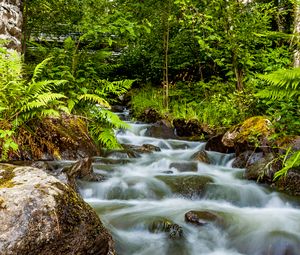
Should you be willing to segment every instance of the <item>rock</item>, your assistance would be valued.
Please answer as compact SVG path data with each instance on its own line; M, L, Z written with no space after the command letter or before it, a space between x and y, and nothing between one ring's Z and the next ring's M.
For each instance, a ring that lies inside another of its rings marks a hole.
M175 223L167 219L159 219L161 220L157 220L151 223L148 228L151 233L157 233L164 232L168 233L170 239L180 239L183 235L183 231L182 227Z
M0 164L0 216L1 220L0 229L0 254L4 255L23 254L55 255L60 254L76 254L80 255L91 254L97 254L110 255L114 254L113 243L111 236L103 226L97 215L92 208L81 199L76 192L67 185L40 169L29 167L20 167L4 164Z
M191 159L194 160L198 161L203 163L210 164L211 162L206 151L202 150L200 151L199 151L192 155Z
M261 152L255 153L257 152L249 151L249 150L242 153L234 159L233 164L232 162L232 167L237 168L244 168L254 164L254 163L263 158L264 154Z
M157 122L147 129L146 133L146 137L147 136L158 138L169 139L173 139L177 138L177 137L174 132L174 130L170 122L166 120L162 120Z
M86 181L101 181L105 179L102 175L94 173L92 163L92 159L90 158L86 158L84 159L79 160L72 165L70 166L64 167L61 172L66 174L68 180L68 184L75 190L77 190L76 179L80 179Z
M125 150L129 150L130 152L130 150L136 153L142 153L140 154L147 153L151 153L155 151L157 152L162 150L158 147L150 144L143 144L142 146L126 144L124 144L122 145Z
M138 119L141 121L148 123L154 123L160 120L161 118L162 120L162 117L155 109L149 108L145 110L144 111L144 112L138 116Z
M76 160L82 158L90 157L99 155L100 151L89 135L85 121L77 116L69 115L62 115L61 118L46 118L41 122L31 121L27 125L33 130L29 132L26 128L21 128L16 139L19 146L19 152L15 155L14 159L23 160L41 160L45 161L58 160ZM32 133L36 134L33 137Z
M173 122L174 127L177 135L183 137L200 136L204 134L205 134L199 121L194 119L186 121L185 119L174 119Z
M223 219L219 216L216 214L209 211L190 211L185 214L185 220L186 222L194 224L198 226L202 226L207 224L216 222L217 223L223 225Z
M174 193L189 197L196 195L196 196L200 196L204 195L207 186L211 183L213 183L213 179L211 177L198 175L159 175L161 176L156 176L156 178L162 181L169 186L169 187Z
M123 112L125 108L124 106L118 105L112 105L111 107L111 111L114 112Z
M197 163L193 162L172 162L169 167L170 169L172 168L176 168L178 171L183 172L196 172L198 171L198 167Z
M217 135L212 137L210 137L205 146L205 150L210 151L214 151L222 153L235 153L234 148L229 147L224 145L222 142L223 135Z
M246 167L246 171L245 172L244 177L249 180L253 180L258 181L264 183L272 183L275 172L279 170L280 166L274 161L275 157L273 153L269 153L251 165Z
M283 191L291 195L298 196L300 195L300 167L296 168L293 168L288 171L287 175L282 177L278 180L276 182L274 186L280 190L281 191Z
M222 139L222 143L227 147L234 148L237 155L238 155L247 150L254 150L259 147L264 153L270 152L270 136L274 133L274 129L272 128L272 124L269 120L262 116L256 116L250 118L246 120L241 124L235 126L225 133Z

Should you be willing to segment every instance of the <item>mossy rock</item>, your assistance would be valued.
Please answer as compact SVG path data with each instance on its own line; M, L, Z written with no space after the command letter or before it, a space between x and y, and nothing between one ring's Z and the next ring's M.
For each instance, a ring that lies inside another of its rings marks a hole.
M273 133L274 135L274 130L270 121L266 117L262 116L256 116L250 118L246 120L240 124L235 126L225 133L222 138L222 142L225 146L230 147L234 147L238 155L243 152L249 149L261 148L262 151L264 151L269 147L270 143L270 138Z
M61 182L55 177L50 175L43 170L31 167L19 167L0 164L0 171L3 176L10 176L6 181L10 182L14 184L9 186L3 184L0 188L0 216L1 220L0 229L0 255L23 254L37 254L41 255L74 254L82 255L89 254L97 254L110 255L114 254L113 243L111 236L103 226L99 218L93 209L69 186Z
M194 175L159 175L161 176L156 176L156 178L164 182L174 193L190 197L195 195L198 196L203 196L205 193L207 185L214 182L212 178L208 176Z

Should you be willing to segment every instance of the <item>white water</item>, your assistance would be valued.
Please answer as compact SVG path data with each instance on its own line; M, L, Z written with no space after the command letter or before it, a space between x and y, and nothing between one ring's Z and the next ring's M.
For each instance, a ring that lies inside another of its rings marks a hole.
M149 124L131 124L131 130L124 132L119 132L118 137L120 143L128 143L136 145L149 144L157 145L163 150L149 154L144 154L141 158L131 159L125 164L112 164L94 163L94 169L107 177L107 181L96 183L80 182L81 192L85 200L94 207L106 226L112 233L116 243L116 247L118 255L239 255L243 254L252 255L295 255L300 254L300 211L296 202L279 193L273 192L254 183L242 179L243 169L231 169L231 164L233 156L214 152L208 152L209 157L213 164L209 165L203 163L191 162L190 158L196 152L204 148L204 143L196 142L157 139L143 136ZM173 193L170 187L158 178L158 176L169 176L173 175L180 176L208 176L213 178L213 182L207 186L203 194L194 194L187 196ZM201 227L184 222L184 214L191 210L207 210L220 216L224 222L221 226L216 223L210 223ZM176 240L170 239L166 233L151 233L148 226L156 220L165 218L181 226L183 230L183 238ZM175 162L185 163L188 168L181 172L170 164ZM188 172L189 163L194 171Z

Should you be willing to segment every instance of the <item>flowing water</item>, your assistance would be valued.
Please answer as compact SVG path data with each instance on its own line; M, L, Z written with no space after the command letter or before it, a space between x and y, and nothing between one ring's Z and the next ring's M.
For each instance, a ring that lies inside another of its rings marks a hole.
M127 158L123 155L111 154L111 162L101 161L100 157L94 165L94 170L106 176L106 180L102 182L80 182L80 191L85 200L94 207L105 225L112 232L116 245L117 255L237 255L243 254L252 255L291 255L300 254L300 210L297 202L288 197L243 179L243 169L232 168L233 155L214 152L207 152L212 164L209 165L191 160L191 156L196 152L204 149L205 143L176 140L168 140L146 137L145 133L149 125L129 122L131 128L126 131L120 131L117 135L119 142L137 145L150 144L160 147L161 151L145 154L138 158ZM185 221L185 214L191 210L211 212L220 219L201 226L194 225ZM183 233L175 238L171 238L169 233L161 227L155 228L162 222L167 222L180 228ZM197 184L202 178L211 180L200 191Z

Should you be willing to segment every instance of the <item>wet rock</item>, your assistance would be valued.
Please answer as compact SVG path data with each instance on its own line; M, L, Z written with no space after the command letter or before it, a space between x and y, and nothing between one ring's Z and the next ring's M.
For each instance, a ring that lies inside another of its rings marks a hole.
M141 121L148 123L154 123L160 120L161 118L162 120L162 117L155 109L149 108L145 110L144 111L139 117L138 115L138 119Z
M172 162L169 167L171 168L169 169L174 168L176 168L178 171L183 172L196 172L198 171L198 167L197 163L193 162Z
M102 155L105 157L107 157L115 159L123 159L136 158L140 157L140 154L133 150L127 149L123 149L125 150L113 150L107 151Z
M162 181L169 186L169 187L174 193L189 197L196 195L196 196L200 196L204 195L207 185L214 182L212 178L207 176L193 175L159 175L161 176L156 176L156 178Z
M112 238L100 221L97 215L90 206L83 201L74 190L54 177L50 175L43 170L31 167L19 167L11 165L0 164L0 216L1 220L0 229L0 254L4 255L23 254L55 255L60 254L76 254L80 255L91 254L97 254L110 255L114 254Z
M164 232L168 233L169 238L172 239L180 239L183 235L183 231L182 227L175 223L167 219L162 219L152 222L149 226L149 228L148 228L151 233L157 233Z
M114 112L123 112L125 108L124 106L118 105L112 105L111 107L111 111Z
M204 134L205 134L199 121L197 120L188 120L188 121L184 119L174 119L173 122L174 127L177 135L183 137L200 136Z
M194 160L198 161L203 163L210 164L211 162L206 151L202 150L200 151L199 151L192 155L191 159Z
M122 144L123 148L129 151L131 150L132 151L136 153L142 153L140 154L147 153L151 153L156 151L157 152L162 150L158 147L150 144L144 144L141 146L126 144Z
M90 158L84 158L86 159L79 160L72 165L70 166L64 167L61 172L66 174L68 182L69 185L75 190L77 190L76 180L79 179L86 181L100 181L104 179L102 175L94 173L92 163L92 159Z
M300 149L300 136L286 136L282 138L276 141L275 140L275 145L278 149L279 154L280 154L284 155L287 151L289 149L292 151L299 151Z
M209 139L206 144L205 149L205 150L210 151L214 151L222 153L231 153L236 152L233 150L235 149L224 145L222 142L223 135L218 135L210 138Z
M232 162L232 167L237 168L244 168L248 166L252 165L256 162L264 157L264 156L263 152L258 152L249 151L249 150L242 153L234 159L233 164Z
M244 177L249 180L253 180L265 183L272 183L275 172L279 170L280 166L274 160L275 158L274 154L270 153L258 160L251 165L246 167Z
M241 124L234 127L225 133L222 139L222 143L227 147L234 148L237 155L238 155L245 151L250 150L254 150L259 147L264 153L270 152L270 138L274 131L271 122L263 116L256 116L250 118L246 120Z
M219 224L223 224L223 219L219 216L216 214L209 211L190 211L185 214L185 220L186 222L194 224L198 226L202 226L207 224L209 223L213 223L215 222Z
M299 196L300 194L300 167L296 167L298 168L293 168L288 171L287 175L282 177L277 181L276 182L274 186L280 190L281 191L283 191L291 195Z
M177 138L177 137L174 132L174 130L170 122L166 120L162 120L157 122L147 129L146 133L146 137L147 136L158 138L169 139L173 139Z

